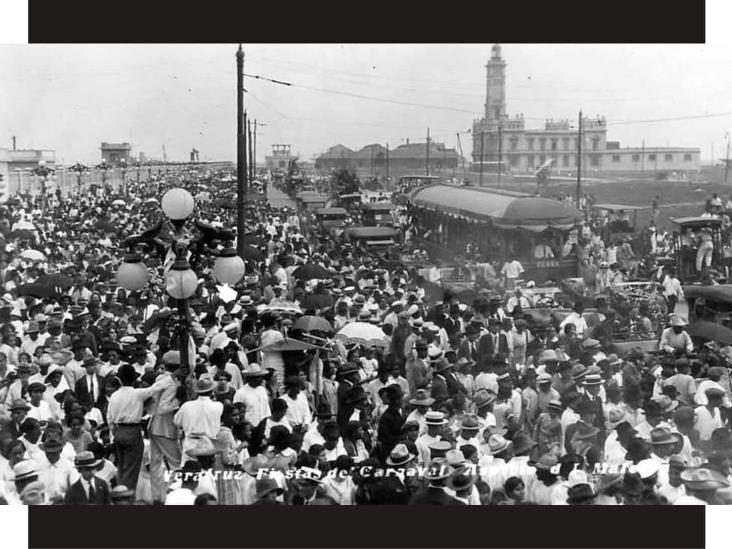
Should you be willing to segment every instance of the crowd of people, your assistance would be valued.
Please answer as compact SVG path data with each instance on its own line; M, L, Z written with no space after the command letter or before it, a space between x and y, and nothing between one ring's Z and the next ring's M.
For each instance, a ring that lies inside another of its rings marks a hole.
M158 198L169 187L184 187L197 197L195 217L212 225L235 228L235 211L221 206L232 193L230 177L200 168L138 184L129 181L124 195L18 196L0 207L0 499L7 504L242 504L281 505L456 504L460 505L709 504L729 503L732 444L729 363L732 347L693 343L679 314L664 319L658 352L613 353L611 337L598 338L588 326L580 303L563 322L529 323L521 312L536 304L530 290L483 290L467 303L447 291L436 298L417 271L399 263L304 231L297 210L258 202L247 209L247 275L233 287L217 283L210 257L191 261L200 280L186 312L165 290L163 257L153 255L146 260L151 282L141 291L127 293L116 280L125 238L143 232L161 216ZM186 341L177 328L182 320L189 327Z

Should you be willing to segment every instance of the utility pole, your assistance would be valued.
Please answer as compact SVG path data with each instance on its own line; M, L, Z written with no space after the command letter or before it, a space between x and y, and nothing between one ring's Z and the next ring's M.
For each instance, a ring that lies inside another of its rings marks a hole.
M482 187L483 185L483 169L484 147L484 142L485 132L481 130L480 139L480 154L479 177L479 186Z
M728 131L725 135L727 139L726 155L725 162L725 183L727 183L728 179L729 164L730 142L730 134Z
M578 136L577 163L578 165L577 176L576 203L578 208L580 203L581 193L581 179L582 157L582 112L580 109L579 116Z
M430 143L430 136L429 127L427 130L426 157L426 175L429 176L430 174L429 165L430 157L429 159Z
M254 125L253 148L253 155L252 162L253 168L252 168L254 176L256 177L256 156L257 134L257 129L258 123L256 119L254 121Z
M502 158L502 123L503 122L499 121L498 128L498 166L497 185L500 189L501 180Z
M253 151L252 128L251 120L247 120L247 128L248 150L248 168L249 166L248 176L250 181L254 181L254 168Z
M244 55L243 49L240 43L239 48L236 54L237 66L237 181L237 246L239 255L244 259L244 235L246 230L245 225L245 197L247 190L246 141L244 130L245 117L243 97Z
M16 149L16 136L12 136L13 150L14 152Z
M468 176L465 164L465 159L461 143L459 131L456 135L461 157L462 166L465 180L467 181L469 179Z
M385 174L386 180L385 182L387 191L389 188L389 145L390 144L386 143L386 147L385 168Z
M645 150L645 142L643 139L642 143L641 152L641 173L644 173Z

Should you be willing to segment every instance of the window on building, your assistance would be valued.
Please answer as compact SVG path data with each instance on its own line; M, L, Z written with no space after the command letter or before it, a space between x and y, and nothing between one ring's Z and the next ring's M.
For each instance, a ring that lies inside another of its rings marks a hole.
M664 156L664 160L667 161L672 161L673 159L673 155L671 154L665 154Z
M564 155L563 158L563 165L564 167L568 167L570 164L570 159L569 155Z
M544 151L546 146L546 139L544 138L539 138L539 147L541 151Z
M528 146L528 150L533 151L534 149L534 138L529 138L527 141ZM533 158L532 156L531 158Z
M519 165L520 159L520 155L513 155L509 158L509 162L512 167L516 167Z
M592 155L590 159L592 167L593 166L599 166L600 164L600 159L599 155Z
M500 108L495 108L495 117L496 119L500 118L500 113L501 115Z
M510 140L510 147L512 151L513 151L517 150L518 142L518 140L514 138Z
M552 151L556 151L557 149L557 144L558 144L556 139L552 139L551 142L551 149Z
M534 161L535 163L534 156L535 155L527 155L527 167L532 168L534 167Z
M656 161L656 155L654 154L649 154L648 159L650 161Z
M688 154L684 154L684 161L691 161L692 159L692 155L687 153Z
M640 154L636 154L638 153L632 155L632 161L634 162L636 162L640 161Z
M544 155L540 155L539 158L539 162L542 166L546 161L546 156Z
M593 151L597 151L599 147L599 139L598 137L594 137L592 141L592 149Z
M612 162L617 163L619 163L621 159L620 160L620 155L612 155Z
M286 161L279 161L278 166L279 168L283 168L286 167Z
M564 150L568 150L570 145L570 139L568 138L563 138L562 141L563 145L562 145Z

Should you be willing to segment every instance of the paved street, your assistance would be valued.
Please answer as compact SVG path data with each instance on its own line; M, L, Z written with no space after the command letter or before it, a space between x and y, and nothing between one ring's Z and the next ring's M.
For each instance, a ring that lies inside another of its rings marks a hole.
M283 192L277 188L272 185L268 186L268 202L272 207L277 208L288 207L295 208L295 202L291 199Z

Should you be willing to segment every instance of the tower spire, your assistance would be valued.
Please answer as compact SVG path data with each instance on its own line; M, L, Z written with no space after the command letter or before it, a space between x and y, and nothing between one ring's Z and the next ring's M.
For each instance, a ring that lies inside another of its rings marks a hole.
M493 44L491 57L486 66L487 75L486 98L485 108L486 110L485 120L490 125L497 126L498 122L504 118L506 114L505 95L505 79L506 63L501 55L501 46L498 44Z

